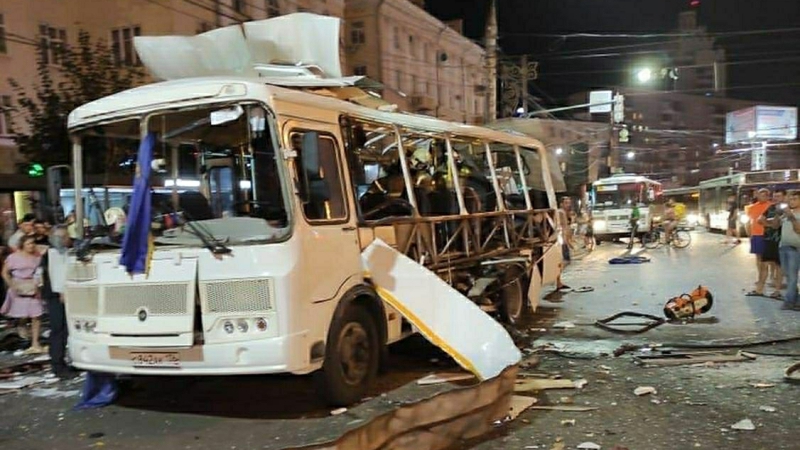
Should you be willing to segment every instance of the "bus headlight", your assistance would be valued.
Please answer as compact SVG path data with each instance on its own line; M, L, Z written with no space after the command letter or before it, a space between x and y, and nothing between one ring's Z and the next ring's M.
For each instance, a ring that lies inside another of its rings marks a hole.
M699 216L696 214L688 214L687 217L687 222L691 225L696 225L699 221Z
M747 215L743 213L741 215L740 213L739 219L740 223L745 225L749 223L750 221L750 217Z
M605 231L607 228L607 222L604 220L597 220L593 221L593 229L596 231Z

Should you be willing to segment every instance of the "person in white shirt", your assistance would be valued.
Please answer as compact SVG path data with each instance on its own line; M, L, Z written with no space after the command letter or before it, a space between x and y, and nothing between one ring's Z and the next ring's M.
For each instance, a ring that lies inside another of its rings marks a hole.
M60 225L53 228L50 234L50 247L45 258L44 284L43 293L48 306L51 327L49 352L53 374L62 379L74 378L77 374L67 363L65 358L68 332L64 301L65 286L68 263L68 255L67 251L71 245L71 240L66 226Z
M782 208L781 221L781 234L779 251L781 266L787 279L787 291L782 309L789 310L800 311L800 302L798 298L798 275L800 272L800 191L792 191L788 196L788 203L786 207Z

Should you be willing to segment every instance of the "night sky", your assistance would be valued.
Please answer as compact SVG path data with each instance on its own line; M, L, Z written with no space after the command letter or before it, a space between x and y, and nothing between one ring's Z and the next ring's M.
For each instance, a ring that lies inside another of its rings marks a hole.
M540 63L539 77L530 91L548 106L564 105L569 94L599 87L625 85L631 79L630 68L642 61L663 58L663 42L677 39L669 36L612 38L590 38L541 36L547 34L592 33L668 33L677 31L679 12L690 9L689 0L497 0L501 56L506 58L528 53L530 59ZM698 23L712 33L726 33L758 30L795 29L790 31L750 35L719 35L716 46L727 50L728 62L738 63L728 66L728 97L795 106L800 102L800 0L700 0ZM428 0L428 10L441 19L464 18L466 37L482 42L489 0ZM609 52L616 55L598 57ZM776 84L784 86L755 87Z

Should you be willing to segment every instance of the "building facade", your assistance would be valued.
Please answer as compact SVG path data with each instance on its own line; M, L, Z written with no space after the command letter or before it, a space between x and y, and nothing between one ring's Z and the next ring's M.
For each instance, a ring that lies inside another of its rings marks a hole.
M87 31L93 39L103 39L112 49L119 64L130 65L139 64L133 45L133 37L140 35L191 35L243 21L264 19L294 12L310 12L344 18L344 0L61 0L3 0L0 5L0 101L0 173L13 173L20 158L10 132L12 119L16 127L26 127L13 112L16 95L7 79L14 79L24 87L31 87L37 80L37 61L40 45L47 49L42 53L56 74L59 63L58 48L76 44L80 31Z
M483 48L465 37L451 26L433 17L421 8L423 2L403 0L348 0L345 4L345 36L346 72L366 76L379 81L385 86L383 97L403 110L430 115L453 121L474 124L484 123L487 86L486 55Z

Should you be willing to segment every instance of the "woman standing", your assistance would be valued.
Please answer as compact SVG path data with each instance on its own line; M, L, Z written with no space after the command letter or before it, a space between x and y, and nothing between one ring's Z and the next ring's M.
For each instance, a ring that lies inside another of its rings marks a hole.
M31 347L26 350L25 354L36 354L45 352L39 341L41 322L40 318L43 312L43 307L40 295L41 278L40 269L41 257L37 251L34 236L27 235L20 238L18 250L7 257L2 270L2 277L8 287L5 302L0 310L1 314L18 319L18 325L24 325L27 318L32 320L32 328Z

